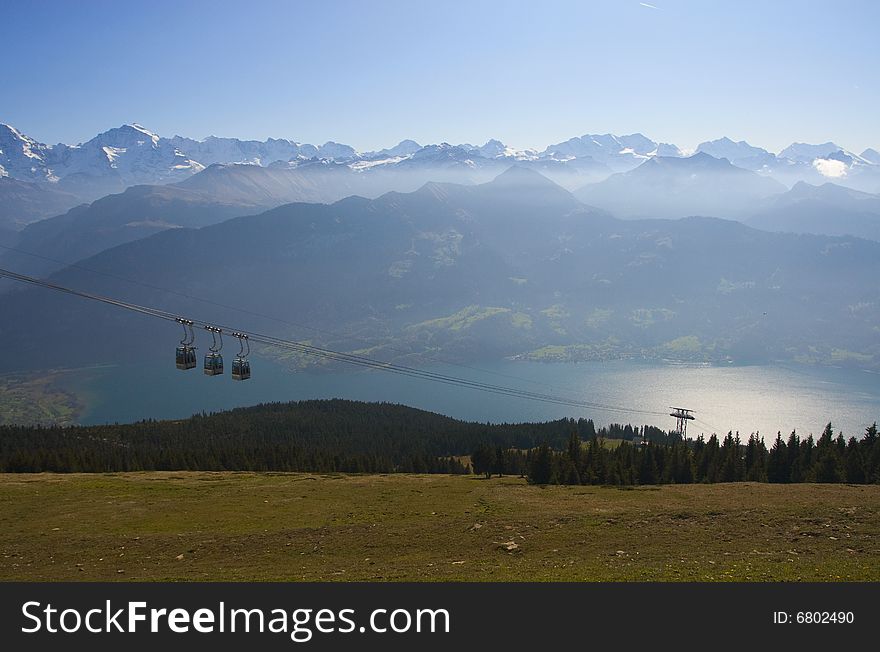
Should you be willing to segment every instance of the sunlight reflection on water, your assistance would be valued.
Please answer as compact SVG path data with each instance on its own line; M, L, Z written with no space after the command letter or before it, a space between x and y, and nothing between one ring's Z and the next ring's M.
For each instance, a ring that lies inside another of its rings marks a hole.
M698 421L691 424L689 433L735 430L746 436L755 430L771 437L779 430L818 434L829 420L847 435L862 434L866 426L880 418L880 375L860 370L783 365L727 366L687 365L658 362L622 361L554 364L510 361L480 365L480 371L454 366L431 366L431 370L489 383L623 407L623 412L583 409L499 396L374 371L350 370L316 373L291 372L262 358L254 360L254 377L244 384L227 378L208 378L197 372L178 373L171 365L155 363L137 369L122 366L98 370L80 387L89 398L82 423L126 422L146 418L179 418L203 411L207 412L264 402L337 397L360 400L402 403L468 420L497 421L546 420L565 416L593 418L599 425L611 422L650 423L668 429L675 425L670 417L645 415L631 410L667 413L670 405L694 408Z

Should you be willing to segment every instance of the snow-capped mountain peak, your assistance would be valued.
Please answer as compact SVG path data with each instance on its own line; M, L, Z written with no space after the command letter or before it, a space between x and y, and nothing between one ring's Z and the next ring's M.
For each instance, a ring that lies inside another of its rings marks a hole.
M358 157L357 151L352 146L329 141L318 147L318 155L320 158L335 159L354 159Z
M53 181L52 173L46 168L45 160L52 147L40 143L23 134L14 127L4 123L0 123L0 164L7 176L29 181Z
M700 155L681 164L687 166L716 166L722 163L772 177L790 186L802 179L816 184L828 179L870 192L880 191L880 153L870 148L858 155L831 142L815 145L795 142L777 155L743 141L725 137L702 143L694 150L686 152L674 144L656 142L642 134L585 134L538 150L517 150L494 138L481 145L439 143L426 145L407 139L390 148L363 153L346 144L330 141L318 146L282 138L269 138L264 141L211 136L200 140L179 136L164 138L137 122L110 129L79 145L45 145L9 125L0 124L0 175L26 181L56 182L65 190L88 200L138 184L156 184L183 180L213 164L246 164L263 167L309 169L344 169L361 173L375 173L388 168L438 170L437 178L444 178L444 170L496 171L515 162L539 171L569 186L602 180L612 173L633 170L647 161L668 166L694 152Z
M787 159L798 162L811 162L816 159L824 159L830 154L843 149L838 145L832 142L828 142L821 144L813 144L794 142L778 154L779 158Z
M83 143L76 145L59 144L54 146L42 144L22 134L12 126L0 125L0 163L9 175L20 180L57 182L67 190L89 200L114 192L119 192L132 185L144 183L159 183L180 180L202 170L204 166L188 157L172 144L137 123L123 125L104 132Z
M490 139L483 145L474 149L485 158L494 158L506 156L508 153L513 154L513 150L509 148L503 143L496 139Z
M673 144L667 143L658 143L657 148L648 154L652 156L673 157L681 157L685 156L685 152L679 147Z
M737 161L759 160L768 156L771 153L762 148L753 146L743 140L735 141L725 136L717 140L700 143L695 151L706 153L716 158L725 158L736 164Z
M377 151L365 153L363 156L368 159L385 159L399 157L404 157L412 155L422 147L419 143L410 139L406 139L401 141L393 147L384 149Z
M0 123L0 147L4 147L4 151L8 148L20 149L23 156L30 158L42 158L39 150L46 147L18 131L15 127L4 123Z
M114 128L100 134L79 146L86 147L93 145L111 147L115 149L126 149L132 147L146 147L155 148L159 147L160 137L137 124L133 123Z
M549 147L542 152L540 156L562 160L566 160L587 157L605 165L617 172L626 171L634 168L653 156L657 156L661 145L639 133L620 136L609 134L586 134ZM679 155L680 151L677 147L664 145L663 150L673 155Z

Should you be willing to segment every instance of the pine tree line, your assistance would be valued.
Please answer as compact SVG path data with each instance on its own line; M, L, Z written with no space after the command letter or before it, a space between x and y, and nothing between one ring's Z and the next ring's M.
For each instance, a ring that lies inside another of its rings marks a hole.
M470 423L400 405L334 400L266 404L213 414L203 414L179 421L148 420L133 424L75 427L0 426L0 472L112 472L150 470L283 471L388 473L397 472L434 473L468 473L467 456L478 443L510 449L531 449L544 440L559 446L571 431L588 437L597 433L592 421L567 419L531 424L492 424Z
M880 448L876 423L869 427L861 441L852 436L848 441L840 433L835 437L830 422L817 441L811 436L802 439L793 431L786 441L779 432L769 451L761 438L753 434L744 444L738 434L729 433L721 440L714 434L707 440L702 436L686 443L676 439L666 442L625 442L611 449L597 435L584 446L580 437L573 431L564 450L555 450L548 442L527 453L525 461L529 481L536 484L599 484L608 485L712 483L749 481L779 483L815 482L824 483L880 483Z
M263 404L175 421L148 420L133 424L80 427L0 426L0 472L115 472L148 470L281 471L376 473L467 473L526 476L537 484L605 484L616 485L739 481L880 483L880 450L875 423L861 440L834 435L830 423L818 440L793 433L785 440L779 434L769 450L762 439L752 435L746 443L731 433L721 439L714 435L684 443L678 435L655 427L614 424L597 429L591 419L563 419L541 423L497 424L466 422L400 405L333 400ZM613 449L602 442L623 440Z

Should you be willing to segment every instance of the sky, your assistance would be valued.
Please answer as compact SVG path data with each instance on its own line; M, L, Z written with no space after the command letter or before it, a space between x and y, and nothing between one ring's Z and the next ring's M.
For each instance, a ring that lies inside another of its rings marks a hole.
M539 148L587 133L642 133L656 140L691 147L703 141L726 136L778 151L792 142L834 142L857 153L868 147L880 148L880 2L837 0L658 0L406 1L289 0L68 1L0 0L0 119L42 142L78 143L112 127L134 121L163 136L264 138L279 137L319 144L332 139L365 151L390 146L408 137L423 144L441 142L481 144L494 137L516 148Z

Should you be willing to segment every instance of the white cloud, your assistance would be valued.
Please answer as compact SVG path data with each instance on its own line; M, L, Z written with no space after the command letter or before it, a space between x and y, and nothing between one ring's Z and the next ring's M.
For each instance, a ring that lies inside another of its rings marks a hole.
M846 163L832 159L824 159L818 158L813 161L813 167L822 175L829 178L841 178L846 176L848 170Z
M657 9L659 8L651 4L643 2L640 2L639 4L644 7L652 9Z

